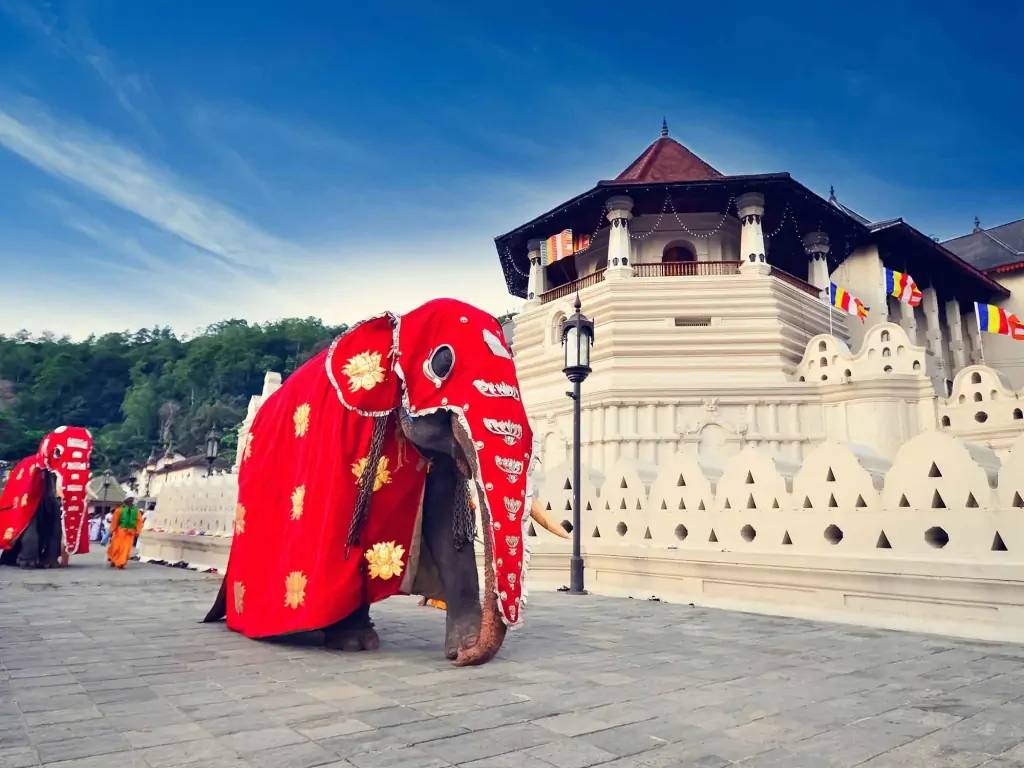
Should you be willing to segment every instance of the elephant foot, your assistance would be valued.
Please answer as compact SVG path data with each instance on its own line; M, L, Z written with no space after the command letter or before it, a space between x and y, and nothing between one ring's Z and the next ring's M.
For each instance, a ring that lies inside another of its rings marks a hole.
M349 628L329 630L326 633L325 646L333 649L350 652L364 650L371 651L378 650L380 646L379 636L371 626L361 628Z

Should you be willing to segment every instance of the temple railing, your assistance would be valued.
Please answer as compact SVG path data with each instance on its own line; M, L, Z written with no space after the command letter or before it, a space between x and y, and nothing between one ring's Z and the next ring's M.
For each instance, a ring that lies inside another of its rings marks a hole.
M687 262L648 263L633 265L635 277L676 277L738 275L740 261L691 261Z
M771 266L771 275L809 294L815 298L820 298L821 294L821 289L775 266Z
M740 274L740 261L696 261L690 262L647 263L633 265L634 276L638 278L712 276L727 276ZM606 271L602 269L595 272L551 289L541 294L540 299L543 304L569 296L579 291L604 281ZM820 290L813 285L775 266L771 266L771 275L816 298L820 298Z
M601 269L591 274L582 277L560 286L556 287L541 294L540 298L542 304L562 298L573 294L582 289L598 284L604 280L604 274L605 270Z

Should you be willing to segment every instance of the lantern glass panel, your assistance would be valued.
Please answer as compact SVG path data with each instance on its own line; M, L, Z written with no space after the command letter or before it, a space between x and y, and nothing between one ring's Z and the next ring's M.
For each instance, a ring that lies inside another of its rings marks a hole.
M579 367L580 363L579 355L580 351L579 346L579 329L575 326L571 326L566 330L565 341L565 368Z

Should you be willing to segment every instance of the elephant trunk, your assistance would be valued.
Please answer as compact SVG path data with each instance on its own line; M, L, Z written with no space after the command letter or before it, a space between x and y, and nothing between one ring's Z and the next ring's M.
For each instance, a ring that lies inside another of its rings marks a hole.
M494 657L502 646L506 632L506 626L499 613L497 601L497 581L493 563L493 548L490 537L487 533L491 527L491 520L487 504L481 504L481 520L484 530L483 540L484 554L484 596L481 612L480 630L476 642L473 646L460 650L454 662L455 666L472 666L486 663Z

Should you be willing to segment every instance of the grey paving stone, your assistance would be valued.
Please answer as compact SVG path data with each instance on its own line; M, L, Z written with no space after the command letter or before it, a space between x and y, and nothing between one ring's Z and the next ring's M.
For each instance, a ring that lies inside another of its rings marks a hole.
M956 768L1009 768L1024 761L1024 645L993 644L639 601L533 593L525 629L510 636L495 662L477 669L455 669L440 656L444 615L399 597L373 607L383 646L379 653L344 654L327 651L316 633L256 643L219 626L197 624L219 584L215 577L136 563L114 574L91 555L78 559L72 571L36 573L0 567L0 764L41 760L71 768L118 766L232 768L270 765L345 768L470 765L476 768L645 768L785 765ZM107 597L114 586L125 600L113 605ZM116 663L110 656L113 645L125 649Z
M0 766L4 766L4 768L27 768L41 765L36 749L28 746L0 746Z

